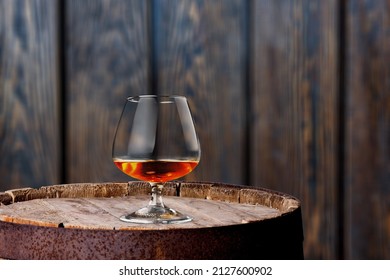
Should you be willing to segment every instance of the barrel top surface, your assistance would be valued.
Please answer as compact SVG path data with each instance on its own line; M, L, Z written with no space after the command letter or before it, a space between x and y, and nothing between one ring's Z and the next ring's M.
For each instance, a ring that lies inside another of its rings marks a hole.
M4 207L0 207L0 220L7 222L11 222L21 224L28 224L40 226L59 227L69 228L118 230L155 229L161 230L177 228L198 228L222 226L247 223L280 216L280 211L272 208L260 205L249 205L207 200L196 198L184 198L167 196L164 199L165 204L172 208L193 217L193 221L189 223L179 224L148 224L142 225L123 222L119 220L120 216L134 211L146 205L149 199L147 196L130 196L128 197L102 198L76 198L42 199L17 203Z
M1 203L0 210L0 221L18 224L25 224L38 226L104 230L159 230L215 227L251 223L274 218L287 213L299 207L299 201L289 196L265 190L232 185L205 183L168 183L165 188L164 203L174 209L193 217L193 222L181 224L133 224L120 221L119 217L145 206L148 202L149 185L141 182L130 182L128 183L74 184L50 186L37 189L31 189L27 188L7 191L3 196L2 201L7 203ZM9 195L8 200L5 195Z
M303 258L302 248L303 236L299 201L289 195L272 191L266 189L216 183L194 182L172 182L165 184L163 189L164 201L168 206L193 217L193 221L181 224L133 224L120 221L119 217L146 205L150 197L151 186L142 182L129 182L127 183L86 183L45 186L37 189L31 188L13 189L0 193L0 258L13 259L236 259Z

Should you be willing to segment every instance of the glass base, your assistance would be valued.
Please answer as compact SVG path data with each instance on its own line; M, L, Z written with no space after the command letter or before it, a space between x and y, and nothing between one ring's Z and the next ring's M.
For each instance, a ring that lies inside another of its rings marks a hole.
M173 224L184 223L192 221L192 218L186 215L184 215L170 208L166 207L162 207L150 205L140 209L130 214L126 215L120 217L120 220L126 222L142 224Z

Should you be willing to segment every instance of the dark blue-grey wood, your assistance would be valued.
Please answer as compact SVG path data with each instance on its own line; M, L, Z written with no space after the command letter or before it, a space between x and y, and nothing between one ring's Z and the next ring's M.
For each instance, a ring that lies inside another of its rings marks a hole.
M250 161L251 185L259 185L289 193L301 199L302 205L305 239L304 246L306 259L334 259L339 257L339 242L338 229L339 225L338 196L339 192L338 155L339 148L338 66L338 1L253 1L253 12L251 63L251 112L250 116L251 126L250 132L251 148Z
M346 197L345 211L346 215L345 228L345 237L346 259L390 259L390 253L390 6L389 1L362 1L347 1L347 38L348 46L346 58L346 87L347 91L346 108L346 138L345 191Z
M202 150L201 162L195 170L186 179L216 181L231 183L246 183L245 177L247 165L245 153L245 130L246 114L245 107L247 95L245 91L246 83L247 18L247 9L248 1L229 0L209 1L198 0L194 1L179 1L163 0L154 2L154 33L155 63L157 70L156 92L160 94L175 93L186 95L189 100L200 141Z
M75 1L66 1L66 63L67 91L66 95L67 121L67 182L100 182L116 180L122 181L131 179L115 167L111 158L111 148L116 126L127 96L143 94L148 90L149 75L148 12L149 1L138 0L134 1Z
M41 1L35 0L28 1L26 0L14 1L0 0L0 7L0 190L4 190L22 186L38 187L44 185L57 183L60 179L60 126L58 76L58 1L45 0Z

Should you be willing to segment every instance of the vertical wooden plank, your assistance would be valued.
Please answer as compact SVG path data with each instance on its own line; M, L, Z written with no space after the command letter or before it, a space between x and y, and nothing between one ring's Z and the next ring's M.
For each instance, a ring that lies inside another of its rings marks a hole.
M347 131L346 160L346 178L345 183L346 193L346 258L353 259L390 259L390 253L390 2L385 0L371 1L359 1L348 1L347 12L347 31L348 37L347 68L347 96L346 127Z
M66 1L67 57L67 72L68 129L67 146L69 152L67 156L68 176L68 182L97 182L117 180L130 180L121 172L112 164L111 153L112 142L117 122L120 116L126 97L147 92L149 51L147 26L147 1L139 0L132 1L120 0L74 1Z
M302 201L305 240L304 245L306 259L332 259L338 257L338 142L338 105L337 22L337 1L321 1L254 1L253 13L253 39L251 75L251 146L253 150L251 154L251 180L253 184L260 185L294 195Z
M186 95L189 99L201 144L202 152L201 162L192 174L188 175L187 179L194 180L220 181L234 183L243 183L245 172L245 104L246 100L245 85L246 20L246 8L247 2L235 0L201 1L203 0L187 1L164 0L155 2L155 44L157 72L157 90L159 94L167 94L178 93Z
M58 66L57 56L58 52L57 37L58 23L57 9L58 1L44 0L26 0L12 1L0 0L0 7L0 191L21 186L27 186L38 187L42 185L58 183L60 163L59 152L59 125Z

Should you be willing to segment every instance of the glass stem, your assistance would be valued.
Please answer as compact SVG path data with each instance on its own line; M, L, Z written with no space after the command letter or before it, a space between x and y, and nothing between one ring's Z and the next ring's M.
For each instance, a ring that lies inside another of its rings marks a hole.
M149 203L149 206L154 207L159 207L163 208L165 207L163 203L162 197L162 193L163 185L158 183L151 183L152 188L151 193L151 199Z

